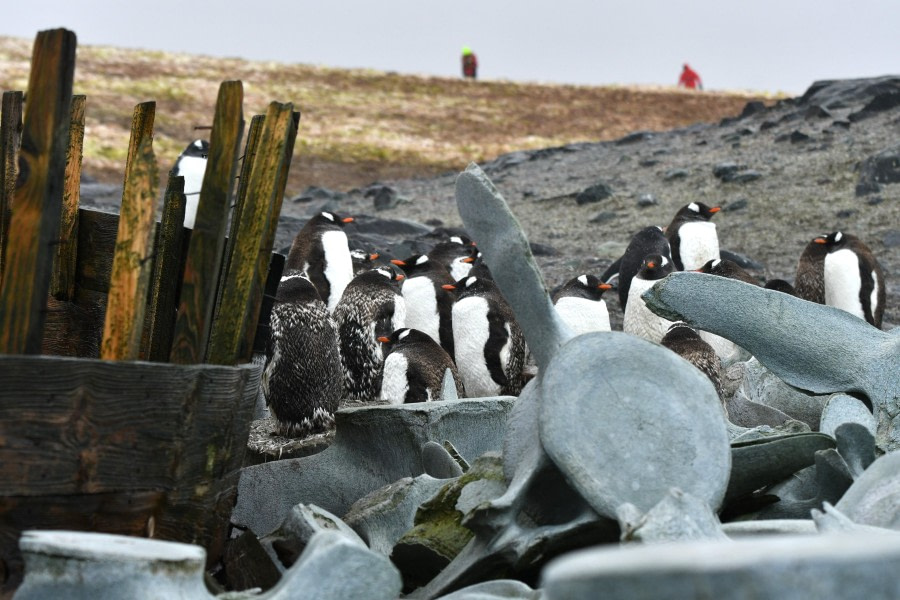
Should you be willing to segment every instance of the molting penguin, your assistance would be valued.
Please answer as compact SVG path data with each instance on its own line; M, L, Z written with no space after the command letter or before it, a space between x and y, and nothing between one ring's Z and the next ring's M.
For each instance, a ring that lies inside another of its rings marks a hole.
M693 270L698 269L709 260L720 258L718 238L715 224L709 221L713 215L721 210L720 207L710 207L705 204L697 202L693 202L680 209L666 229L666 234L671 246L671 257L676 270Z
M270 316L270 335L266 350L266 363L261 384L266 401L278 423L278 433L287 436L302 436L325 431L332 426L341 396L341 367L336 326L311 281L297 271L287 273L281 280Z
M456 297L452 287L455 281L443 266L425 255L414 255L404 260L392 259L392 263L402 268L406 276L401 287L407 310L406 315L406 327L418 330L427 334L436 342L453 358L454 348L452 324L452 308Z
M286 260L285 269L297 269L305 272L316 287L329 310L333 312L345 288L353 277L353 265L346 234L343 230L344 225L353 221L351 217L342 218L333 213L323 211L309 220L295 237Z
M596 276L583 274L568 281L558 290L553 295L552 300L557 313L575 335L596 331L611 331L608 309L602 297L603 293L612 287L610 284L601 282Z
M443 382L446 370L450 369L455 383L458 398L464 397L463 386L457 369L450 356L428 335L416 329L404 328L394 332L388 337L379 337L379 341L383 343L386 355L384 360L383 375L380 399L390 404L436 401L443 401Z
M826 242L827 236L822 235L814 238L805 247L799 259L796 272L794 287L797 296L808 301L825 305L824 259L827 253Z
M798 296L793 286L785 280L781 279L770 279L765 284L765 288L794 296Z
M697 331L682 321L677 321L672 324L662 339L661 344L678 354L697 368L707 376L713 384L720 399L723 397L723 393L721 380L722 374L722 366L717 355L711 346L701 338Z
M388 337L396 330L404 327L406 312L405 302L400 291L400 282L404 277L391 266L385 266L361 273L348 284L340 301L332 312L338 331L343 379L342 393L344 398L360 401L372 401L380 396L383 353L378 337Z
M645 257L642 266L631 282L628 301L623 320L623 331L646 339L659 344L672 322L658 316L648 308L641 297L645 291L674 270L672 262L662 255L656 254Z
M838 231L828 235L824 244L827 251L824 262L825 304L839 308L864 319L869 323L880 329L882 324L886 292L883 271L870 249L856 236Z
M198 139L189 144L177 159L171 172L173 176L184 176L184 192L186 200L184 227L193 228L195 221L202 184L207 164L209 149L209 143L205 140Z
M649 226L639 231L633 235L621 258L609 268L600 278L605 282L609 282L617 272L619 277L617 283L620 309L624 311L627 305L631 281L640 269L645 258L649 255L660 255L671 261L671 253L669 241L661 228L657 226Z
M379 257L378 252L368 252L362 249L356 248L350 250L351 259L353 267L354 276L378 266L375 262Z
M469 275L472 265L478 253L477 248L473 242L464 236L452 236L449 240L436 244L428 253L429 258L445 267L452 277L453 281L457 281Z
M527 349L523 334L508 304L493 281L473 276L455 283L459 295L452 311L452 321L456 363L468 397L483 397L501 395L519 395L524 384L523 370Z

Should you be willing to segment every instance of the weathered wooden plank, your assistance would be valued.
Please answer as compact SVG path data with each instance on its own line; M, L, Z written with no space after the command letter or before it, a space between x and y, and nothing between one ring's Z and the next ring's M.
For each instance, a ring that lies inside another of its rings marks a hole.
M271 257L287 180L301 114L297 110L293 115L294 128L289 141L289 148L287 152L287 158L282 164L277 185L278 193L272 208L272 215L269 220L268 229L263 239L259 259L259 269L268 269L273 262ZM252 296L250 302L251 311L270 313L274 295L277 290L277 281L274 287L270 286L264 274L267 271L259 271L252 290ZM254 349L259 349L257 342L258 332L254 330L253 322L247 321L243 338L245 344L238 358L242 362L251 360ZM268 329L268 317L263 322L263 328ZM280 266L279 271L283 270L284 262L279 261ZM266 299L267 293L271 298Z
M20 91L5 91L2 97L2 113L0 113L0 187L0 233L0 281L2 281L6 243L11 215L11 206L17 175L17 161L23 126L22 116L23 100L24 93Z
M146 345L142 354L147 361L162 362L168 361L173 338L177 300L178 287L182 279L181 274L184 231L183 224L186 206L183 177L169 175L165 196L162 219L158 229L158 239L156 245L156 256L148 305Z
M139 356L152 262L151 258L154 232L158 169L152 146L152 131L155 112L155 102L146 102L135 107L129 150L115 253L113 262L100 357L109 360L136 360Z
M282 178L284 162L289 162L296 133L292 105L273 102L269 106L247 186L247 194L233 246L232 260L226 275L220 311L211 339L208 360L211 364L235 364L239 358L252 352L253 337L246 339L247 330L255 331L258 318L262 287L264 283L271 249L265 249L265 236L269 229L269 222L273 215L273 207L278 203L279 209L274 218L280 213L280 200L284 190ZM254 292L254 285L259 287L259 298Z
M210 143L210 150L194 227L185 266L170 361L181 364L195 364L203 361L209 338L225 239L225 229L229 213L236 165L244 123L242 110L243 90L241 81L228 81L220 86Z
M78 237L77 232L84 131L85 127L85 106L86 96L77 95L72 98L63 198L59 238L49 293L58 300L72 300L75 292L75 275Z
M49 288L51 267L58 237L75 60L76 38L73 32L62 29L39 32L33 50L19 163L19 172L12 202L14 208L10 222L3 279L0 289L0 353L40 353L46 300Z

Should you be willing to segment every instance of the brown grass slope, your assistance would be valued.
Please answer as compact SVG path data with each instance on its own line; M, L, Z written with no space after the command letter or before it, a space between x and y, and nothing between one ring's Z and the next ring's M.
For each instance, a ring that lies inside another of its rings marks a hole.
M295 193L309 184L346 190L382 179L421 177L464 168L469 161L485 162L510 151L559 146L574 142L611 140L637 130L659 131L738 114L747 101L758 98L746 93L691 92L670 88L597 87L488 81L478 81L253 61L96 46L79 46L74 93L87 95L84 171L104 182L121 183L133 107L141 101L157 101L154 145L163 177L189 141L209 134L194 127L210 125L220 81L241 79L245 90L245 119L264 112L269 101L292 102L303 114L287 193ZM0 37L0 85L4 91L26 89L32 40Z

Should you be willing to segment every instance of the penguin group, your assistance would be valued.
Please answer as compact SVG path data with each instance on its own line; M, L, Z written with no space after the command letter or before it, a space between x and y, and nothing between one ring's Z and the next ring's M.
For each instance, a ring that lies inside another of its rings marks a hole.
M434 243L428 252L390 259L373 249L351 247L346 229L355 219L325 210L309 219L293 239L272 313L263 388L267 404L278 425L277 432L287 435L306 435L327 430L339 405L368 404L396 404L499 395L518 395L525 383L527 347L520 326L480 257L475 242L463 235L451 235ZM611 286L598 282L600 293Z
M351 248L345 229L354 219L323 211L306 222L292 243L271 319L271 332L263 385L264 394L281 432L294 435L327 430L332 425L334 411L344 402L394 404L501 395L518 395L532 373L523 332L472 240L457 234L435 243L430 250L401 258L385 258L373 249ZM869 248L854 235L839 231L814 237L800 256L793 285L785 280L760 281L720 248L714 218L721 208L693 201L679 209L666 227L648 226L634 234L620 259L599 277L589 273L578 274L553 291L550 299L560 320L575 335L612 329L604 292L616 288L624 331L669 348L706 375L721 397L723 368L750 356L733 342L679 321L674 323L648 310L641 295L673 271L688 270L730 278L839 308L881 328L885 298L884 273Z

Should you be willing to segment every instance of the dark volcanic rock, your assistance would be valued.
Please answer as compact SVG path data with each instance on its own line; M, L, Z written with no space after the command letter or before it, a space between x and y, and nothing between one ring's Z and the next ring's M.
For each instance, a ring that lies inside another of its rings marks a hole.
M613 192L611 187L606 183L601 181L585 189L576 196L576 203L579 205L598 202L603 200L612 196Z
M878 95L865 105L862 110L852 113L847 118L852 122L854 122L871 117L878 113L889 110L900 106L900 91L893 91Z
M860 173L856 188L856 195L860 196L880 191L880 183L900 183L900 145L882 151L868 158L861 163L859 169Z

